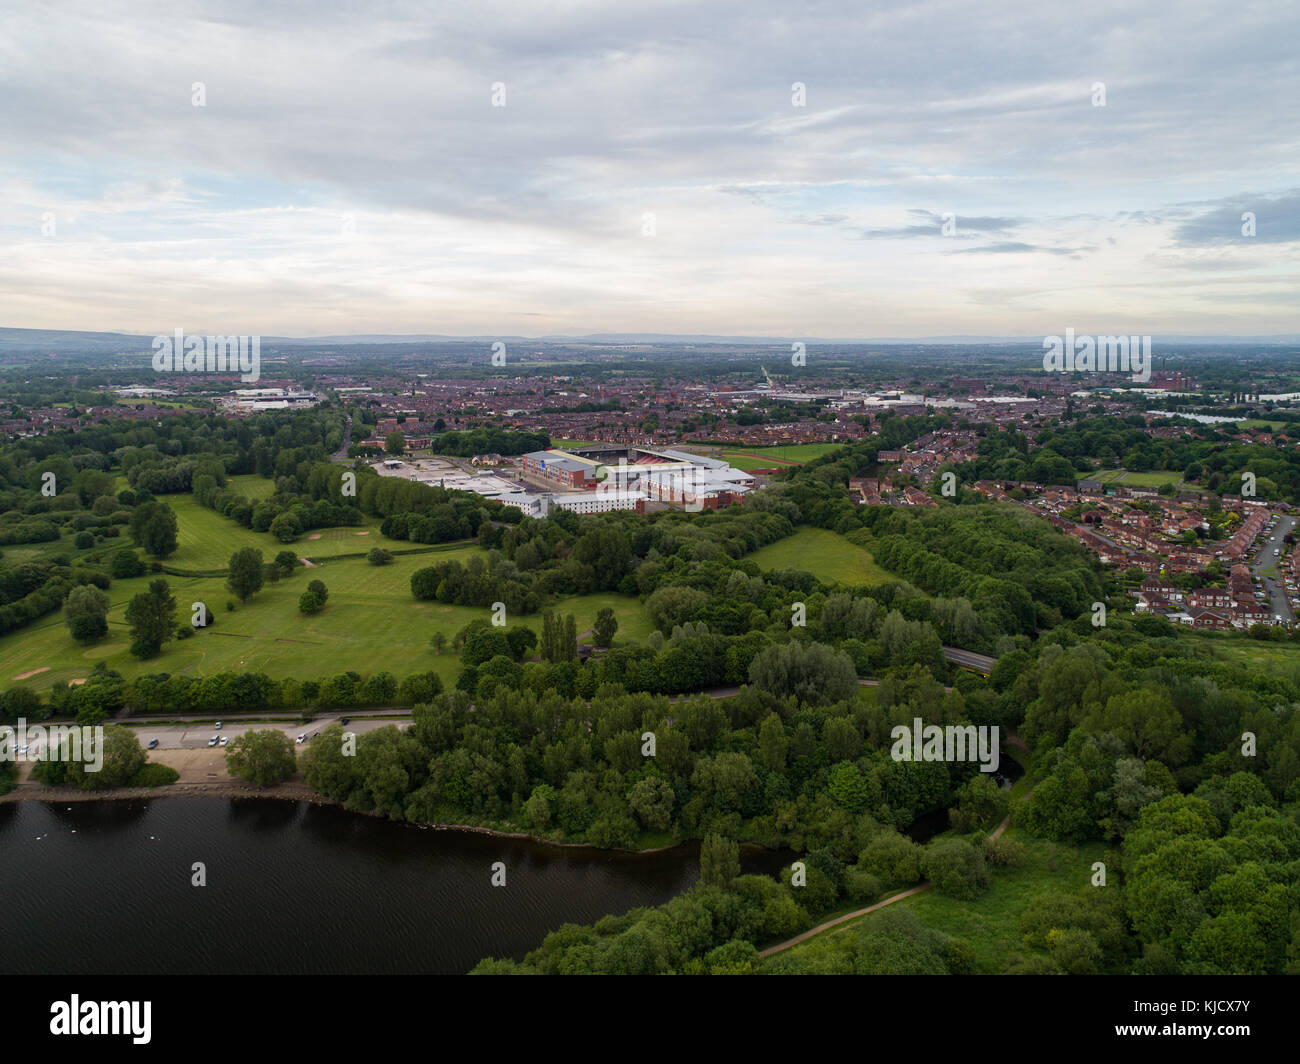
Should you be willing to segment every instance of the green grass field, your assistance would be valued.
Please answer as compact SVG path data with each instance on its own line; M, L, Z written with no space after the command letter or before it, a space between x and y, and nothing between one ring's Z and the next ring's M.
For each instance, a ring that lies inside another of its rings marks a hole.
M146 672L204 675L223 670L260 671L276 678L316 679L350 669L365 674L384 669L399 677L432 669L450 684L460 672L459 658L448 649L439 656L429 646L433 633L440 630L449 638L472 620L491 617L488 609L418 601L410 594L410 574L436 560L462 560L483 552L475 546L437 554L408 556L380 568L360 559L331 561L271 584L229 613L225 607L232 597L222 578L166 578L176 600L178 624L188 620L193 602L204 601L215 615L215 625L186 640L168 642L159 657L143 663L129 654L129 633L123 618L128 599L146 589L151 576L115 581L110 591L109 637L87 648L73 642L59 614L0 640L0 685L8 686L30 670L47 670L25 682L39 689L83 677L100 661L129 678ZM636 599L615 594L599 594L559 600L553 608L561 614L573 612L579 633L589 630L600 607L611 606L620 622L615 644L644 639L652 627ZM296 604L310 579L324 580L330 595L326 608L312 617L301 616ZM541 634L541 614L507 618L510 624L525 624Z
M449 639L470 621L491 616L488 609L418 601L410 593L411 573L430 564L485 555L476 544L448 545L431 553L397 556L392 564L376 568L362 558L330 558L376 545L408 550L411 544L380 537L376 528L362 538L354 528L323 530L321 540L302 540L286 548L322 559L314 568L304 567L257 593L245 604L226 611L231 595L222 576L165 576L177 602L177 624L188 622L193 602L204 601L215 616L215 625L185 640L168 642L159 657L143 663L129 654L129 634L124 618L126 604L158 574L114 581L110 589L109 636L87 648L72 640L59 613L0 639L0 687L7 687L32 670L43 670L24 682L38 689L84 677L100 661L127 677L154 672L199 675L225 670L261 671L275 678L315 679L351 669L363 674L385 669L399 678L432 668L450 685L460 671L459 657L449 650L438 656L429 645L434 632L442 631ZM224 569L231 553L242 546L257 546L268 561L285 546L200 506L189 496L167 496L178 517L180 549L165 561L170 568L203 570ZM553 607L560 614L574 613L578 633L589 631L600 607L612 607L619 622L616 644L644 639L653 628L636 598L609 593L560 599ZM301 616L296 605L309 580L321 578L331 593L325 610L313 616ZM541 630L541 614L506 618L510 622Z
M1241 667L1264 670L1300 681L1300 650L1290 641L1255 640L1236 633L1219 633L1181 630L1178 638L1187 641L1213 658Z
M1038 839L1013 829L1006 834L1026 847L1026 859L1022 868L993 868L990 887L975 900L965 901L943 896L932 889L906 899L889 908L908 907L928 926L967 941L974 951L979 972L992 974L1001 971L1013 956L1025 954L1020 918L1031 899L1049 893L1076 893L1090 884L1092 862L1101 860L1105 847L1101 842L1075 847ZM797 954L830 938L844 934L879 916L882 909L827 931L793 950Z
M875 563L869 552L849 542L841 536L828 530L804 527L788 537L757 551L750 557L762 570L797 569L810 572L822 582L852 585L874 585L897 579Z
M748 472L759 469L772 468L792 468L799 463L773 457L767 458L759 456L760 452L750 453L730 451L724 451L721 456L723 460L727 461L731 466Z
M1238 427L1242 429L1252 429L1261 428L1266 429L1272 432L1276 432L1286 428L1296 427L1293 423L1282 421L1274 421L1259 419L1243 420L1237 423Z
M379 531L380 520L369 517L363 526L311 531L302 535L294 543L282 544L268 533L257 533L243 527L214 511L201 506L191 495L170 495L163 498L178 516L178 550L163 561L166 566L176 570L203 572L225 568L232 553L244 547L259 548L268 562L281 550L292 550L301 557L327 558L341 554L363 552L377 546L393 551L412 548L411 543L382 536Z
M1097 480L1105 484L1158 488L1168 482L1180 488L1183 482L1182 472L1169 470L1145 472L1131 472L1121 469L1103 470L1078 474L1078 480L1086 479Z

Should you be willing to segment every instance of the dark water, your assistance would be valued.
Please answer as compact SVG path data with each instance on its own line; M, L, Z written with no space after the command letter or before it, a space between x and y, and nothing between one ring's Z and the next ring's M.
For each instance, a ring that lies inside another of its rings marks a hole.
M698 880L695 847L644 856L551 847L469 833L424 830L301 802L258 799L170 799L55 804L27 802L0 806L0 972L74 974L158 973L461 973L486 956L520 958L564 922L589 923L606 914L665 902ZM745 872L770 872L790 861L787 853L756 853L744 857ZM491 887L492 864L505 862L507 886ZM191 886L192 864L206 864L207 887Z

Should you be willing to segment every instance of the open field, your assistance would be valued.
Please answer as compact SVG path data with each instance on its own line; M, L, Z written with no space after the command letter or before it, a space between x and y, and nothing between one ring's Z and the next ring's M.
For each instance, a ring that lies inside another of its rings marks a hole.
M393 551L420 545L381 536L379 518L368 518L363 526L310 531L291 544L282 544L268 533L257 533L199 504L192 495L169 495L163 497L178 517L178 550L163 561L168 568L201 572L225 569L233 552L244 547L253 547L261 550L268 562L281 550L292 550L301 557L317 558L368 550L375 545Z
M1157 488L1169 482L1179 488L1183 482L1182 472L1170 470L1143 472L1132 472L1121 469L1101 470L1078 474L1078 480L1086 479L1097 480L1107 484Z
M1300 648L1288 640L1277 642L1251 639L1242 634L1185 631L1180 631L1180 638L1189 641L1198 648L1209 653L1211 657L1241 667L1264 670L1300 681Z
M380 537L376 527L322 530L320 540L302 539L286 548L267 534L254 533L196 503L190 495L167 496L178 517L180 550L165 562L171 568L201 570L224 569L230 553L243 546L258 547L268 562L280 548L319 558L316 568L304 568L270 585L231 612L225 608L232 597L222 576L165 576L177 602L177 624L187 623L193 602L204 601L215 616L215 625L185 640L168 642L159 658L142 663L129 654L129 632L124 620L126 604L158 574L114 581L110 590L109 637L87 648L73 642L59 613L0 640L0 688L38 669L26 682L40 689L85 677L98 661L128 677L156 671L198 676L224 670L260 671L276 678L314 679L350 669L365 674L384 669L399 677L432 669L450 684L460 672L458 657L449 650L438 656L428 645L436 630L450 637L472 620L490 615L486 609L417 601L410 593L410 574L430 564L485 555L475 543L445 545L431 553L397 556L392 564L376 568L362 558L333 558L377 545L406 550L413 545ZM653 628L636 598L609 593L569 598L555 603L556 612L574 614L579 633L589 631L600 607L612 607L619 622L616 643L645 639ZM306 618L297 611L298 599L312 578L324 580L331 596L323 612ZM541 615L507 618L541 631Z
M1077 893L1089 886L1092 862L1102 859L1104 843L1092 843L1076 847L1039 839L1013 829L1005 833L1026 847L1026 859L1022 868L993 868L990 888L971 902L947 897L931 889L906 899L889 908L907 907L932 928L965 940L973 948L979 973L994 973L1006 966L1008 959L1025 953L1020 919L1032 898L1048 893ZM829 930L792 950L797 955L800 951L848 933L887 910L879 910Z
M774 468L793 468L799 463L773 457L764 457L757 453L725 451L720 455L722 459L728 462L731 466L748 472L759 469Z
M227 478L227 487L248 498L259 501L270 497L274 492L274 483L272 479L255 475L234 475Z
M382 568L369 565L363 558L330 561L267 586L232 612L225 609L231 597L222 578L166 578L177 603L177 623L187 622L193 602L205 601L215 618L215 625L185 640L168 642L159 657L142 663L128 653L129 632L123 618L128 599L146 589L151 576L115 581L110 591L109 637L86 648L72 641L60 614L0 640L0 686L11 686L17 676L35 669L47 669L26 682L39 689L81 678L100 660L128 678L150 672L203 675L224 670L259 671L276 678L316 679L351 669L366 674L385 669L399 678L415 672L435 670L449 685L460 672L459 658L449 649L438 655L428 645L436 630L450 638L472 620L490 617L487 609L418 601L410 594L410 574L434 561L466 559L481 552L476 546L432 555L405 556ZM600 594L560 600L554 610L574 614L579 633L591 629L598 608L612 606L619 621L616 644L644 638L652 628L637 599L615 594ZM323 612L309 617L299 615L297 603L309 579L323 579L331 595ZM507 619L541 633L541 614Z
M798 569L809 572L824 582L851 585L868 585L884 583L896 578L876 564L870 553L828 530L804 527L785 539L761 549L749 557L763 570Z

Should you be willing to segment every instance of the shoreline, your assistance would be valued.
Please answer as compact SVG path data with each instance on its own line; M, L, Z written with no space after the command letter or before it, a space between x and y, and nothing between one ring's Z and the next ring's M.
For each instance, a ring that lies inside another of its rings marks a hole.
M304 783L291 780L261 789L237 780L228 779L210 782L179 782L155 788L119 788L101 791L89 791L78 788L50 787L24 780L8 793L0 796L0 804L32 801L54 803L125 800L172 797L251 798L306 801L318 806L331 806L353 814L384 820L390 819L374 810L348 810L342 802L327 798ZM587 843L557 841L525 832L506 831L482 826L415 821L391 821L423 830L465 832L519 840L557 848L632 855L649 855L671 851L694 840L685 839L663 846L640 849L617 847L600 847ZM762 846L741 843L758 849Z

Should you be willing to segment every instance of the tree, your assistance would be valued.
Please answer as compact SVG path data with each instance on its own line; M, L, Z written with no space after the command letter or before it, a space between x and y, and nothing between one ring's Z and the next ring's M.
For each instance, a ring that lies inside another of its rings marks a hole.
M805 643L793 642L768 646L754 658L750 666L749 679L754 686L780 696L794 695L799 701L821 705L852 699L858 690L856 669L847 654L814 642Z
M303 592L299 599L298 606L300 613L307 615L317 614L323 608L324 603L317 594L310 590Z
M151 580L148 591L137 595L128 603L125 618L130 627L132 638L130 652L138 658L146 659L157 655L166 641L173 638L175 633L175 599L171 594L166 579Z
M561 648L562 654L561 661L571 661L577 657L577 634L575 616L569 613L564 620Z
M640 780L632 787L628 794L628 805L648 830L666 831L671 825L675 794L668 782L659 777L648 777Z
M147 754L141 746L134 730L120 725L108 725L103 727L102 751L94 751L94 758L84 747L79 751L66 738L58 750L49 749L33 768L33 777L49 786L72 786L84 789L105 789L126 786L147 761ZM96 772L95 761L101 761Z
M329 593L325 584L320 579L315 579L309 582L307 589L318 597L323 605L328 601Z
M597 613L593 626L593 637L596 646L609 647L612 643L615 634L618 628L618 622L612 608L602 607Z
M143 575L144 571L144 566L139 557L135 552L129 549L120 549L113 553L110 563L110 576L115 579L127 579Z
M959 838L939 838L932 841L925 849L923 860L924 872L939 893L952 897L969 900L976 897L988 886L989 877L983 853L968 840Z
M391 455L400 455L405 453L405 441L403 433L395 430L387 435L385 442L385 451Z
M263 557L259 549L248 547L237 551L230 557L227 581L227 585L231 591L239 597L241 602L246 602L249 597L261 589L264 583Z
M377 547L372 549L368 552L367 559L371 565L380 566L386 565L392 562L394 556L388 551Z
M292 777L297 768L293 743L285 733L276 728L245 732L231 743L226 752L227 769L230 773L259 787L265 787Z
M447 636L443 631L439 630L434 633L431 639L431 644L437 653L440 655L445 648L447 643Z
M437 568L430 566L415 571L412 575L410 584L413 596L422 600L431 600L435 598L441 579Z
M301 530L298 519L291 512L285 512L276 516L269 525L269 533L282 543L289 543L294 541L298 536Z
M130 524L131 534L136 543L144 547L147 552L155 557L162 558L174 553L177 548L177 521L174 513L165 502L151 501L137 505L132 514Z
M98 587L88 584L73 588L65 604L65 617L67 626L73 638L82 643L89 643L106 635L108 631L107 612L109 605L109 596Z
M348 755L344 748L344 728L336 723L323 730L305 750L302 761L305 779L309 786L331 799L341 801L346 800L359 782L354 763L356 759Z
M299 560L295 552L289 550L285 550L277 553L274 560L275 565L284 576L290 575L299 565Z
M737 843L719 835L711 834L706 837L701 846L700 856L701 882L707 886L728 887L740 873L739 848Z
M771 772L780 772L785 769L788 744L784 726L778 714L772 712L763 721L759 729L759 762Z

